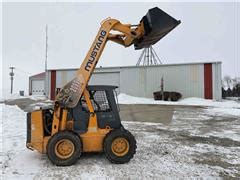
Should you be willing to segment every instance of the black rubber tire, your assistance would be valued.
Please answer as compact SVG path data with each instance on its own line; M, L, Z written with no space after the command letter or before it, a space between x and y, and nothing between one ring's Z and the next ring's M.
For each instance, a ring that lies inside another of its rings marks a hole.
M121 164L129 162L133 157L136 152L136 147L137 149L136 142L136 141L133 135L128 131L122 128L120 129L113 130L107 134L104 140L104 144L103 147L106 158L111 162L117 164ZM112 151L112 150L111 146L114 139L119 138L117 137L122 137L126 139L128 141L129 145L129 150L126 155L122 156L116 156Z
M82 143L80 137L76 134L70 131L63 131L57 133L50 138L47 145L47 155L50 161L54 164L58 166L69 166L75 163L77 163L76 162L80 156L82 151ZM62 139L67 139L71 141L74 144L75 150L72 155L68 158L67 159L63 159L57 156L55 152L55 146L58 141Z

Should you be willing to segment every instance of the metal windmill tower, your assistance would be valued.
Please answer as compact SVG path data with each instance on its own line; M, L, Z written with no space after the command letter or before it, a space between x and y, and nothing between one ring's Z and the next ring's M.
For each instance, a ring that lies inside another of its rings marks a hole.
M136 65L137 66L142 66L157 65L162 64L162 62L156 53L152 46L151 46L147 48L144 48L140 56Z

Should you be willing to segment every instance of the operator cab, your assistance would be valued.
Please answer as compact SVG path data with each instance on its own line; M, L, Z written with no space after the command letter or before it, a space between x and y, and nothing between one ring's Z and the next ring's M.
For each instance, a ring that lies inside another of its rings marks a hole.
M89 92L91 102L95 112L97 116L98 123L98 127L100 128L104 128L108 127L113 128L119 128L121 127L121 123L120 121L118 105L116 103L114 94L116 88L119 88L116 86L98 85L94 85L92 86L88 86L87 89ZM73 127L74 131L81 134L87 132L88 123L89 121L90 113L85 100L83 95L77 105L74 108L70 109L70 116L72 116L74 123Z

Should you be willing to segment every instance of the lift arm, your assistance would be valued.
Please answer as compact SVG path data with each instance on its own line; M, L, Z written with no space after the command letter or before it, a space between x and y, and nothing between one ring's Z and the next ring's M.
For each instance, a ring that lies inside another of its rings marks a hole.
M72 108L76 106L80 99L85 89L96 66L99 59L108 40L112 41L124 46L125 47L130 47L133 43L136 49L141 49L147 47L154 44L179 24L181 22L176 20L158 8L150 9L146 16L144 16L138 25L134 26L127 24L121 24L118 20L114 19L107 19L102 23L100 28L95 39L92 44L85 58L76 74L75 78L65 85L60 91L56 97L56 103L61 106Z

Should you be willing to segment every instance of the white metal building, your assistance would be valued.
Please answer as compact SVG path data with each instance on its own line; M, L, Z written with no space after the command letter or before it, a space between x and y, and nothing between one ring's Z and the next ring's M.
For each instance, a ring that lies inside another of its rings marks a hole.
M93 74L89 84L96 85L115 85L119 87L118 91L129 95L141 97L153 97L153 92L160 90L160 84L162 76L164 80L164 91L175 91L180 92L183 96L183 98L190 97L197 97L209 99L221 100L222 95L221 86L221 62L201 62L199 63L173 64L166 64L155 66L137 66L115 67L96 68ZM52 99L54 99L57 91L64 85L73 78L77 69L52 69L47 71L47 85L45 88L46 94Z
M29 77L29 95L44 95L45 93L45 72L42 73L38 74L37 74Z

